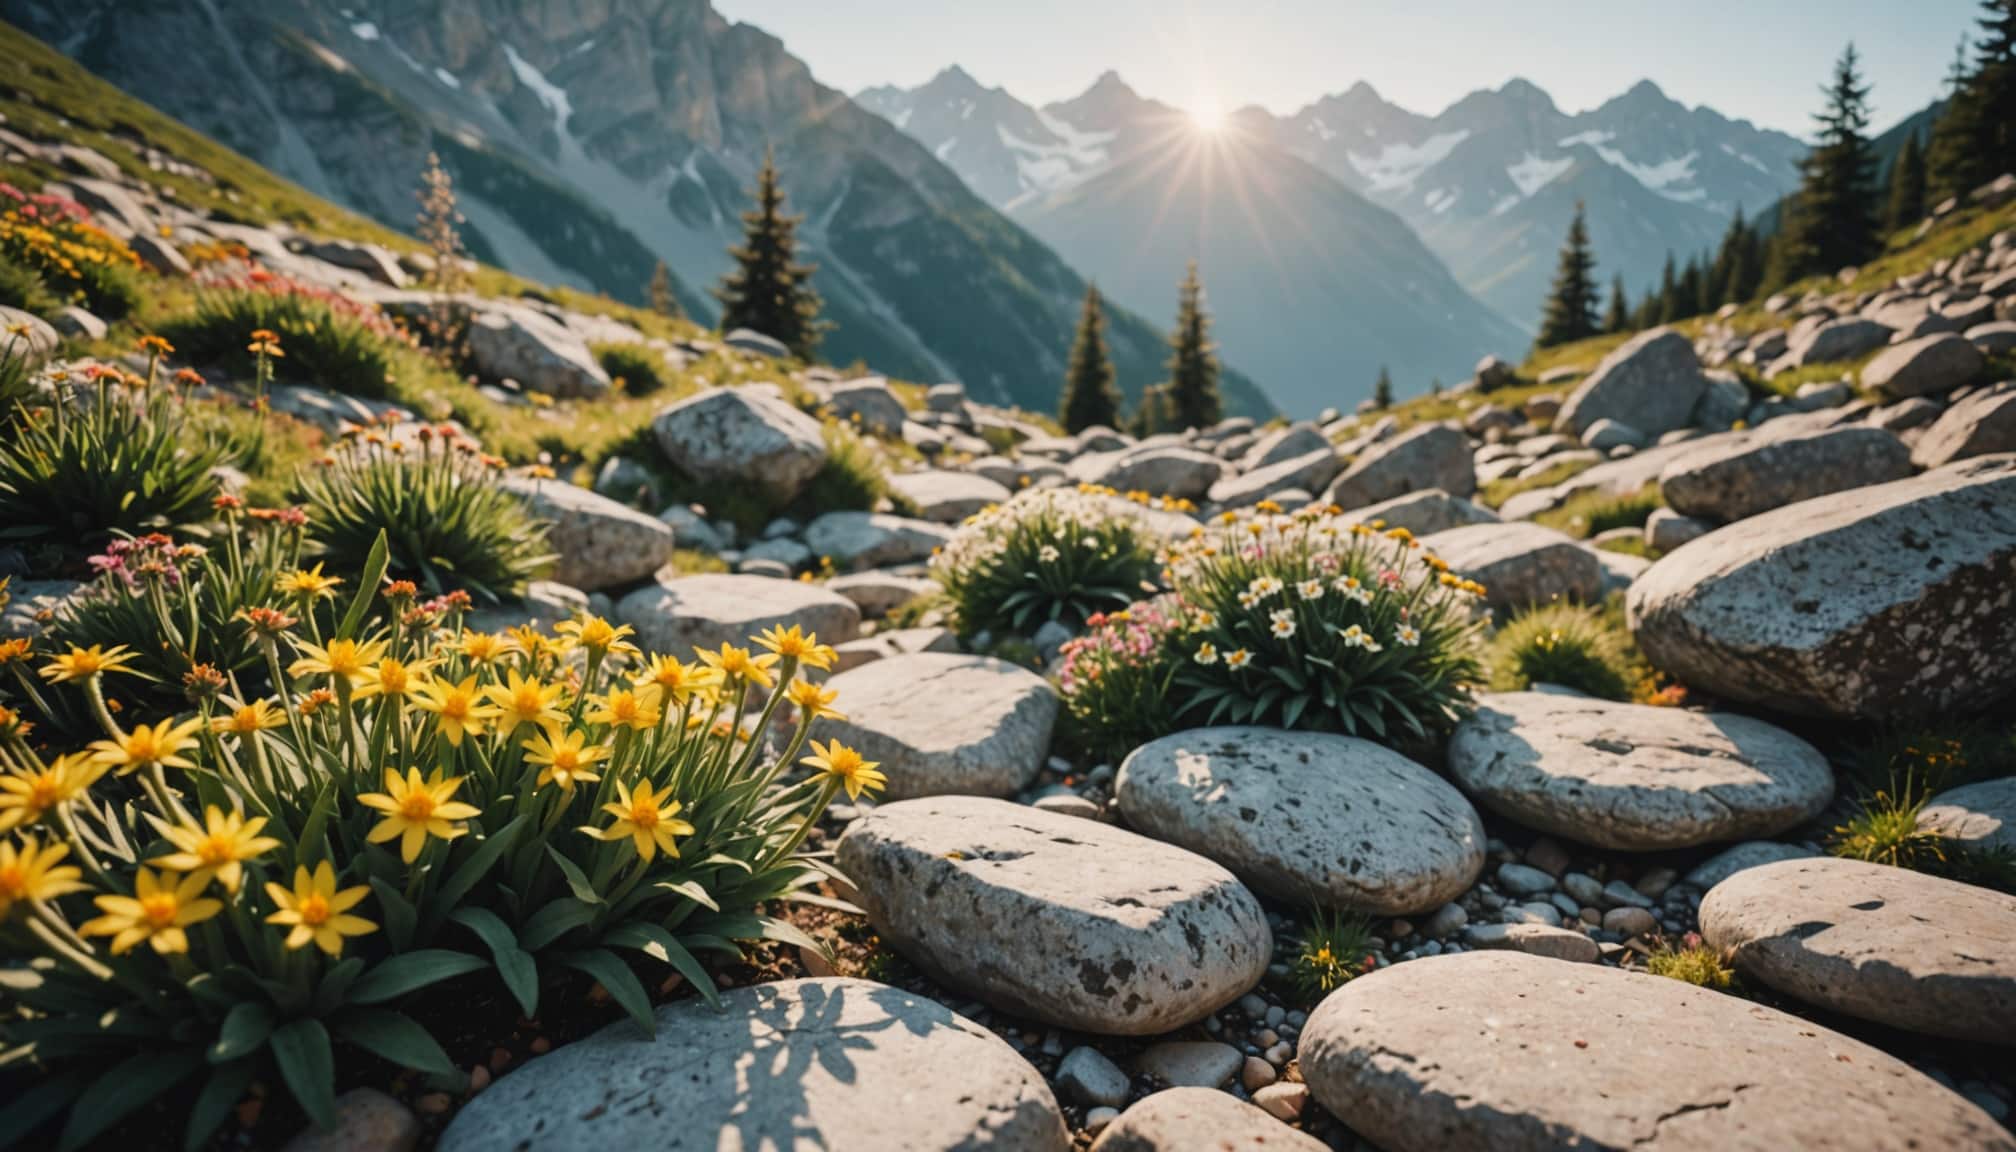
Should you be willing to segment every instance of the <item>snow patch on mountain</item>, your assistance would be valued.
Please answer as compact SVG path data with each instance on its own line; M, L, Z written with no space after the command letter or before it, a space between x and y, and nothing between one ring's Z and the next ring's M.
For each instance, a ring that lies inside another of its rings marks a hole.
M567 131L572 114L571 101L565 89L551 83L539 69L526 60L509 44L504 44L503 48L509 65L519 83L529 88L544 107L554 114L554 129L563 141L572 140Z
M1521 197L1528 197L1570 169L1574 163L1574 158L1569 156L1547 159L1528 151L1519 162L1507 168L1507 175L1518 189ZM1494 215L1500 211L1494 205Z
M1377 154L1363 155L1354 151L1346 154L1349 162L1374 190L1383 191L1409 188L1421 173L1446 159L1471 134L1468 128L1432 135L1416 144L1399 143L1386 145Z
M375 23L368 21L361 21L351 25L350 30L355 37L366 42L374 42L380 38L380 33Z
M1597 145L1594 150L1608 163L1624 171L1648 189L1669 199L1684 203L1699 203L1707 200L1707 190L1692 183L1695 178L1694 166L1699 154L1696 150L1651 164L1635 162L1618 149Z

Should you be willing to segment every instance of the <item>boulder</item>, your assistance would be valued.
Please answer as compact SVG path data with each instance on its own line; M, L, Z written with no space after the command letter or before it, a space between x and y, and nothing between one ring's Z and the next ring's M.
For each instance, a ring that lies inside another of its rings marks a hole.
M1591 551L1563 533L1527 522L1479 524L1447 530L1422 538L1423 546L1446 561L1455 572L1485 585L1487 602L1495 609L1508 610L1563 598L1592 603L1602 597L1603 565Z
M1962 336L1950 332L1926 336L1887 348L1861 369L1861 384L1891 398L1941 394L1970 382L1984 369L1985 358L1977 347Z
M1727 430L1744 417L1750 402L1748 390L1740 378L1722 370L1704 373L1707 385L1697 400L1689 422L1698 428L1713 431Z
M882 765L891 799L949 794L1007 796L1029 785L1046 760L1059 705L1056 693L1042 677L1007 661L976 655L921 653L884 659L832 678L827 686L839 693L846 719L820 719L814 736L839 740Z
M623 597L616 606L617 618L635 628L639 648L688 659L695 648L718 649L723 643L748 647L759 632L773 627L797 625L831 645L854 639L860 629L860 611L851 601L815 584L745 575L710 574L683 576L661 569L654 582Z
M1551 1152L1564 1148L1740 1152L1937 1148L1957 1152L2012 1152L2016 1140L1978 1106L1884 1052L1784 1012L1670 979L1593 964L1569 964L1506 950L1427 957L1352 980L1322 1002L1304 1027L1300 1069L1317 1101L1386 1152Z
M2016 352L2016 321L1998 320L1977 325L1966 330L1965 337L1985 354L1996 355ZM2016 272L2012 272L2009 276L2016 280Z
M747 328L738 328L727 333L721 340L728 347L774 359L787 359L791 354L790 349L781 341L766 334Z
M883 629L871 636L835 645L838 656L834 672L844 672L871 662L909 653L928 652L959 653L960 647L956 635L946 628L931 626L902 629Z
M61 340L55 328L34 314L0 304L0 357L13 357L22 359L31 370L53 354Z
M950 415L964 413L967 401L966 391L961 383L949 382L930 386L926 393L927 408L932 412Z
M1544 923L1511 922L1507 923L1469 925L1464 932L1463 942L1469 948L1488 951L1505 950L1574 963L1596 963L1601 957L1599 945L1581 932Z
M936 797L883 804L850 824L837 847L837 865L855 882L861 904L879 934L933 978L1007 1011L1055 1026L1100 1034L1157 1035L1197 1022L1250 990L1264 974L1273 946L1262 906L1229 872L1204 858L1112 826L1002 801L970 797Z
M1349 510L1392 499L1423 488L1438 488L1457 497L1469 497L1476 489L1474 466L1467 437L1451 424L1426 424L1391 439L1368 447L1333 481L1323 500Z
M845 511L822 514L808 525L803 539L816 555L830 558L839 567L853 570L922 562L951 539L952 530L933 522L880 513Z
M1256 890L1288 903L1309 902L1389 916L1430 912L1466 892L1483 867L1485 835L1478 815L1454 788L1421 765L1375 743L1342 735L1243 727L1187 730L1152 741L1125 757L1114 787L1121 811L1131 826L1157 839L1185 847L1226 866Z
M1931 796L1920 812L1917 823L1920 829L1935 832L1969 850L2016 852L2016 776L1975 782Z
M520 306L486 307L471 317L465 338L476 373L489 380L513 379L527 389L561 398L600 397L610 389L610 379L580 336L539 312Z
M673 529L661 520L595 492L557 480L539 480L516 476L503 479L502 486L523 496L531 513L548 524L547 547L556 557L549 577L558 582L590 592L647 578L669 559L675 546Z
M1509 385L1516 380L1516 371L1514 367L1496 355L1487 355L1478 362L1473 372L1473 378L1478 390L1486 392Z
M716 388L679 401L661 410L652 420L653 437L670 462L688 475L705 482L729 484L761 493L774 504L788 503L818 474L828 455L819 423L769 391L755 388Z
M709 1149L820 1149L832 1152L957 1152L980 1146L1020 1152L1067 1152L1071 1145L1057 1103L1040 1073L995 1034L929 999L867 980L826 978L788 980L723 991L719 1009L693 997L659 1007L653 1037L625 1020L526 1063L479 1093L456 1114L436 1146L443 1152L487 1152L506 1148L548 1152L679 1147L692 1137ZM871 1098L890 1106L864 1107Z
M1192 500L1202 498L1227 470L1226 463L1213 455L1177 445L1162 445L1143 450L1123 451L1103 464L1088 480L1122 492L1144 491L1153 495Z
M578 618L594 610L594 601L581 589L553 581L536 580L528 583L523 594L514 601L473 609L464 616L464 628L481 632L501 632L513 627L528 625L548 631L561 622Z
M338 239L310 241L305 254L326 263L360 273L371 280L394 288L405 288L409 279L399 264L397 256L383 246Z
M1344 517L1347 523L1380 523L1386 528L1403 528L1417 536L1424 536L1465 526L1498 522L1499 517L1489 509L1438 488L1426 488L1347 512Z
M1552 693L1519 692L1484 695L1475 712L1458 726L1449 742L1448 767L1458 784L1487 807L1525 826L1601 847L1623 851L1657 851L1773 834L1817 816L1834 796L1834 780L1826 759L1804 740L1771 725L1736 714L1695 712Z
M828 402L836 418L878 437L892 439L900 436L907 412L903 404L884 378L869 377L842 382L833 386Z
M1173 1088L1151 1094L1129 1108L1101 1132L1090 1152L1325 1152L1328 1145L1287 1125L1261 1109L1214 1088Z
M53 327L63 335L89 341L103 339L110 328L107 322L79 305L67 304L57 311L51 322Z
M1326 446L1303 455L1285 460L1242 474L1223 477L1210 487L1206 497L1211 503L1228 507L1248 506L1290 490L1317 491L1336 476L1342 465L1338 452Z
M878 620L920 596L928 595L940 586L934 581L923 577L903 576L880 569L837 576L825 582L827 589L855 602L865 619Z
M1690 340L1672 328L1660 328L1639 334L1604 357L1595 369L1574 388L1555 418L1555 428L1579 436L1599 419L1608 418L1620 421L1652 437L1686 425L1707 383Z
M1581 441L1585 447L1599 451L1608 452L1620 447L1638 448L1645 445L1647 438L1642 432L1624 422L1606 417L1593 421L1582 434Z
M281 1152L410 1152L418 1143L423 1129L418 1117L400 1101L374 1088L361 1087L349 1090L335 1099L335 1125L325 1130L311 1123L282 1147Z
M1646 544L1656 552L1670 552L1714 530L1715 525L1707 521L1684 515L1667 508L1656 508L1649 515L1643 530Z
M676 548L701 552L710 555L717 554L730 546L730 539L723 531L707 521L702 515L686 505L672 505L662 509L657 518L673 530Z
M1911 463L1923 469L1938 468L1957 460L1989 454L2016 451L2016 382L2004 382L1991 387L1971 391L1947 408L1922 435L1911 449Z
M1692 685L1728 699L1813 715L1904 715L1984 706L2016 687L2016 663L2007 656L2016 643L2016 455L1976 457L1919 476L1787 506L1746 521L1740 532L1718 532L1661 558L1628 592L1627 617L1638 644L1656 666Z
M2016 896L1895 867L1842 858L1828 857L1773 863L1741 871L1710 890L1700 905L1701 932L1709 946L1730 953L1739 974L1787 996L1832 1011L1926 1035L1992 1044L2016 1045Z
M1870 425L1897 432L1918 428L1935 422L1944 409L1937 400L1924 397L1913 397L1877 408L1870 415L1867 421Z
M1811 858L1820 854L1811 847L1770 841L1749 841L1727 848L1699 864L1686 874L1683 882L1706 891L1739 871L1783 860Z
M936 470L893 473L888 479L892 495L915 508L917 515L928 521L955 524L991 505L1003 503L1010 498L1011 492L998 482L970 473Z
M1661 493L1669 507L1679 513L1720 522L1742 520L1791 503L1905 478L1912 474L1911 450L1894 434L1878 428L1858 425L1785 435L1771 430L1709 438L1665 467L1660 476Z
M1885 346L1891 338L1894 329L1875 321L1856 317L1850 317L1823 322L1792 338L1783 357L1772 364L1769 375L1776 375L1781 371L1821 363L1853 360Z

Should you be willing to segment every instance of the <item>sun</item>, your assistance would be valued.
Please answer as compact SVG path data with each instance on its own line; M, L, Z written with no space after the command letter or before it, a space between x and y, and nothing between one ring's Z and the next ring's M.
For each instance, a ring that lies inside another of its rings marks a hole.
M1215 105L1206 105L1191 109L1190 114L1193 129L1200 134L1215 135L1224 129L1228 121L1227 113L1221 108Z

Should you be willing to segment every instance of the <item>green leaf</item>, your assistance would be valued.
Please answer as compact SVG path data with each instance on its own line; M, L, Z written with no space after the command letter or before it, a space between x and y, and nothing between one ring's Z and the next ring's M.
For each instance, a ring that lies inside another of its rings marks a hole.
M86 1083L87 1077L80 1071L42 1080L24 1089L0 1110L0 1149L12 1148L75 1098Z
M365 1008L346 1012L335 1020L336 1033L343 1039L400 1066L435 1075L453 1075L457 1069L442 1048L424 1028L407 1016L390 1010Z
M417 925L417 911L405 898L401 890L381 877L374 876L370 880L370 885L377 897L387 935L387 942L394 953L404 952L411 945Z
M431 910L453 910L511 846L524 826L531 817L529 813L518 817L493 834L487 836L475 852L457 868L442 885L430 903Z
M589 923L597 913L595 908L571 897L561 897L547 904L529 918L521 931L519 941L521 948L536 953L573 929Z
M364 622L371 602L376 596L379 582L383 576L388 561L388 544L385 531L381 528L369 553L351 602L334 639L353 639Z
M185 1152L197 1152L209 1145L212 1137L248 1088L257 1065L252 1060L239 1060L213 1068L191 1107L186 1125L183 1145Z
M323 1025L315 1019L305 1018L292 1021L273 1032L270 1043L283 1080L294 1097L318 1127L326 1131L335 1126L334 1067L330 1039Z
M825 946L790 922L770 916L758 916L757 920L761 926L760 935L762 939L808 948L822 955L826 954Z
M340 960L325 973L317 988L312 1007L312 1014L322 1015L335 1010L346 1002L348 990L364 969L365 961L357 956Z
M190 1051L156 1051L131 1056L97 1078L78 1096L62 1133L60 1147L67 1152L88 1142L202 1067L201 1062L190 1059Z
M585 904L596 905L603 903L603 899L579 868L553 845L549 843L546 847L547 854L561 870L574 896Z
M647 993L632 971L615 953L600 948L586 951L565 953L559 957L561 963L589 975L598 982L648 1035L655 1036L655 1023Z
M657 924L639 921L624 924L604 935L603 943L634 949L670 965L698 990L709 1004L718 1004L718 990L710 975L686 947L668 930Z
M465 953L440 949L422 949L391 957L368 971L351 987L348 999L352 1004L371 1004L384 1002L439 982L487 966L480 958Z
M253 1054L264 1046L275 1025L267 1005L257 1001L244 1001L235 1005L227 1014L219 1030L217 1038L206 1054L207 1061L214 1065L222 1065Z
M698 904L716 912L720 911L720 906L697 881L690 880L678 881L658 881L653 886L659 889L677 893L684 896Z
M491 950L493 961L503 981L518 1003L524 1016L530 1018L536 1014L539 993L536 961L520 947L516 937L502 919L487 909L471 907L458 909L448 917L473 931Z
M301 834L295 843L295 864L299 867L311 867L327 856L324 840L325 829L334 809L335 783L332 779L324 784L304 822Z

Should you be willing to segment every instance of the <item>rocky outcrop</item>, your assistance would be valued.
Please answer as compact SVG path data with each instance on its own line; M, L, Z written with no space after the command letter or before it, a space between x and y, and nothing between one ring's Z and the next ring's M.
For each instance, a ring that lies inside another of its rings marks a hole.
M714 389L675 403L659 412L652 422L652 433L670 463L696 479L740 485L765 494L778 505L794 498L822 467L828 455L819 423L770 392L752 387Z
M557 480L535 480L513 477L504 481L504 486L523 495L532 514L548 524L547 546L556 558L550 575L554 580L589 592L629 583L649 577L670 558L675 545L673 529L659 519L591 491Z
M1789 435L1774 434L1770 428L1758 432L1719 437L1670 463L1660 475L1661 492L1667 504L1678 513L1719 522L1740 520L1799 501L1908 477L1912 474L1912 452L1895 434L1877 428L1850 426Z
M1555 419L1555 428L1579 437L1600 419L1618 419L1650 437L1686 426L1707 382L1691 343L1684 335L1670 328L1660 328L1639 334L1606 356L1567 398Z
M1953 333L1938 333L1887 348L1862 369L1861 378L1863 385L1891 398L1941 394L1971 382L1984 366L1985 360L1980 350L1963 337Z
M1422 538L1423 546L1446 561L1455 572L1485 585L1487 602L1495 609L1508 610L1565 598L1589 603L1600 599L1603 585L1603 567L1593 552L1562 533L1532 523L1496 523L1456 528Z
M1323 498L1347 511L1401 496L1420 489L1437 488L1457 497L1467 497L1475 491L1476 482L1468 439L1459 429L1447 424L1422 425L1390 440L1367 448L1333 481Z
M887 795L894 799L950 794L1007 796L1030 784L1046 758L1059 706L1057 694L1040 676L1009 662L985 656L923 653L886 658L832 678L827 686L840 694L846 719L820 719L814 736L839 740L879 764L889 781Z
M486 307L471 318L466 335L470 356L479 375L492 380L511 379L530 390L561 398L597 397L607 392L611 381L583 340L564 326L527 307Z

